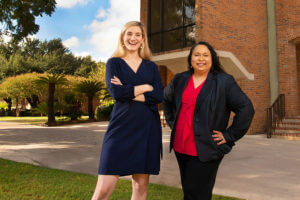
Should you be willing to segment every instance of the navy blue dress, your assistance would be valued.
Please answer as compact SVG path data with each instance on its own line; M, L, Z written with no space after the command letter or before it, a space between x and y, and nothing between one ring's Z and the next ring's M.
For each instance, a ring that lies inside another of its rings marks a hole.
M109 125L103 141L98 174L113 175L118 175L122 176L141 173L146 174L158 174L160 169L160 156L162 149L162 136L160 120L156 104L161 103L163 96L163 87L158 69L155 63L147 60L142 61L136 73L132 70L124 60L120 58L110 58L106 65L106 82L107 88L110 94L115 100L115 104L111 114ZM153 86L153 91L144 93L145 98L145 102L139 102L132 100L134 97L134 85L149 84ZM123 85L119 85L111 84L110 80L114 76L118 77L121 81Z

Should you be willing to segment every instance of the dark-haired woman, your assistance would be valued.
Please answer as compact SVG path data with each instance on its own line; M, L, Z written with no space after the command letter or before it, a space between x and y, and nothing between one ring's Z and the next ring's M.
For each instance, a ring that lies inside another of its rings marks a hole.
M229 153L236 141L245 135L251 123L254 113L253 105L247 96L244 94L231 75L224 73L221 67L216 53L212 46L206 42L199 42L191 48L188 58L189 70L185 72L177 74L165 89L164 94L163 106L166 120L172 130L171 134L170 151L174 149L180 170L181 180L184 196L184 200L210 200L211 198L217 172L219 166L224 154ZM227 128L231 110L235 115L232 125Z

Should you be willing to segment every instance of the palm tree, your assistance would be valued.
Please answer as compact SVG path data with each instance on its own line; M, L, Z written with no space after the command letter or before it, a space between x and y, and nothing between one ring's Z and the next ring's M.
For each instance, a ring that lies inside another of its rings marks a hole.
M88 109L89 119L94 119L93 101L93 99L96 93L102 90L104 85L103 83L95 80L84 80L77 84L76 89L79 92L86 94L86 95L88 98Z
M55 120L54 105L54 101L55 87L56 85L65 84L67 83L67 79L63 76L65 75L51 74L47 74L46 77L42 76L38 78L35 82L37 84L47 85L48 87L48 101L47 105L48 109L48 121L47 123L48 125L55 124Z

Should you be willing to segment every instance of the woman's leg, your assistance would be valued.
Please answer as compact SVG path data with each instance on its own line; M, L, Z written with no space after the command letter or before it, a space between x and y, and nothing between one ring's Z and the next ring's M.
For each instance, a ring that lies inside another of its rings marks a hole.
M186 169L186 156L183 154L178 153L174 151L175 153L179 168L180 171L181 183L183 191L184 191L184 186L183 188L184 183L184 181L183 183L185 175Z
M212 191L214 186L218 168L220 163L222 159L214 161L206 162L201 162L197 157L181 154L176 152L176 157L179 165L181 177L181 181L184 194L184 200L210 200L212 196Z
M119 175L98 175L98 179L96 187L93 195L92 200L108 200L114 189L118 180Z
M146 200L147 198L147 194L149 179L149 174L133 174L132 177L132 196L131 200Z

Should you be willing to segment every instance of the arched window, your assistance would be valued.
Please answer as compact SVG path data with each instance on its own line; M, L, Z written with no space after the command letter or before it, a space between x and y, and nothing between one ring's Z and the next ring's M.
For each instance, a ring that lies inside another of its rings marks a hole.
M158 52L182 48L189 46L192 46L195 42L195 0L148 0L149 4L148 29L150 45L152 52Z

